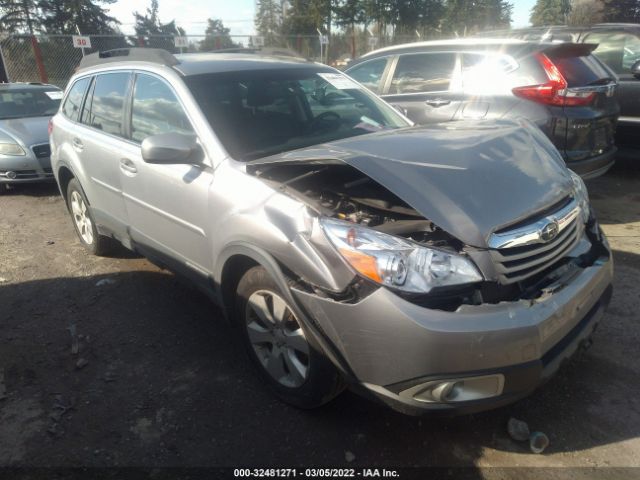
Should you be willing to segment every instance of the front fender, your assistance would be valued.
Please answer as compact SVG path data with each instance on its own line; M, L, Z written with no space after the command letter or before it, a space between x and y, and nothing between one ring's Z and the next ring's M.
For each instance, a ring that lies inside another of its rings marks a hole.
M351 380L355 378L345 359L327 338L320 327L305 310L301 308L292 295L287 279L275 258L265 250L248 243L238 242L227 246L219 256L214 273L214 280L217 287L216 291L218 302L223 308L226 317L229 312L229 305L225 305L222 292L222 277L225 266L230 259L238 255L248 257L264 268L275 282L296 316L307 327L307 331L312 335L316 343L324 353L346 378Z

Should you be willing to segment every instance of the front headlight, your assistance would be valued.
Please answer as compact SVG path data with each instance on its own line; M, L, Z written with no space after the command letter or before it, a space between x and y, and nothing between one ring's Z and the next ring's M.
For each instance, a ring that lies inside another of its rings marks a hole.
M24 156L25 152L23 148L19 145L14 143L0 143L0 154L14 156Z
M590 214L590 207L588 193L587 188L582 178L577 174L573 171L569 170L572 180L574 184L574 192L575 198L581 208L581 213L583 222L586 223L588 222Z
M457 254L422 246L402 238L386 234L351 223L322 217L321 224L329 240L347 262L360 274L380 284L407 292L426 293L437 287L467 284L481 281L482 277L473 263L465 257Z

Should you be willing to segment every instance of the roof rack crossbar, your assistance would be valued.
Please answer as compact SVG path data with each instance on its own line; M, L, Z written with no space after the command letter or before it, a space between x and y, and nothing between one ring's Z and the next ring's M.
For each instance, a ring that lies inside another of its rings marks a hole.
M151 48L121 48L98 52L84 56L80 62L79 69L83 69L107 63L129 61L136 61L154 63L171 67L177 65L179 62L174 55L163 49Z

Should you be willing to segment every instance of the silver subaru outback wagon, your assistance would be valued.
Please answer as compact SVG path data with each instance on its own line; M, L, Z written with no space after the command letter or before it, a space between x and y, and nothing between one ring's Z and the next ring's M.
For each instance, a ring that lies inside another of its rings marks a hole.
M53 170L82 245L97 255L106 254L116 241L192 281L219 304L238 332L261 379L280 399L302 408L318 407L349 387L405 413L478 411L509 403L530 393L591 337L610 299L613 267L609 247L591 211L584 182L567 168L549 140L527 120L453 123L417 127L361 85L332 68L300 59L239 53L170 55L165 51L132 49L87 55L67 89L59 113L53 118L51 137Z

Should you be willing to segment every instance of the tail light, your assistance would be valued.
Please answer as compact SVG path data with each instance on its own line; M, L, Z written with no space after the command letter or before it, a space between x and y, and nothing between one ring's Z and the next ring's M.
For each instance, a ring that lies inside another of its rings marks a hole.
M543 68L549 80L542 84L518 87L512 89L513 94L519 97L529 100L548 105L561 106L580 106L589 105L595 97L595 92L569 89L567 82L559 70L547 56L541 53L536 53L536 57Z
M48 135L51 136L53 129L53 120L51 117L48 122Z

